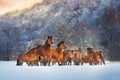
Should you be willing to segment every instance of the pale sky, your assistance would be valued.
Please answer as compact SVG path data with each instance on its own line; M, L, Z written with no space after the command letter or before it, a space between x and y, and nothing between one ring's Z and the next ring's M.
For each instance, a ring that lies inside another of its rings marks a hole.
M6 13L16 11L16 10L20 11L26 8L30 8L31 7L36 3L40 3L44 0L0 0L0 15L2 15Z

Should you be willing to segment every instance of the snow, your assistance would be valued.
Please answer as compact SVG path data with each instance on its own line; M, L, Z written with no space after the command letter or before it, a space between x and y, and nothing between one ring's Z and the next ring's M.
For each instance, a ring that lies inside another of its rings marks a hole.
M25 64L22 66L16 66L16 62L14 61L8 61L10 62L4 61L0 61L0 80L119 80L120 78L120 62L108 62L107 60L106 65L89 66L88 64L84 64L83 66L73 66L75 65L69 66L56 66L58 65L50 66L28 66Z

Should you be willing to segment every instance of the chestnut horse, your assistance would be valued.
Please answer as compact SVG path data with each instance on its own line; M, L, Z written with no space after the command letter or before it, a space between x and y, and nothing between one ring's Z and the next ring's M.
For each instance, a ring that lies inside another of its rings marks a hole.
M26 53L19 54L17 60L17 66L21 66L23 63L24 62L25 62L29 65L27 66L31 65L34 65L35 61L38 59L37 54L36 55L37 50L38 49L34 48L32 49Z
M61 41L57 46L57 48L55 49L53 49L53 53L52 53L51 57L55 64L56 61L57 62L59 66L60 65L63 65L63 50L66 49L66 45L65 45L64 41Z
M105 64L105 63L104 59L102 55L102 51L98 51L93 54L95 65L100 64L102 65L102 63Z
M40 58L40 62L42 63L39 63L44 65L44 66L48 64L50 66L51 55L52 53L51 45L53 44L52 40L52 36L48 36L47 40L45 41L44 45L39 45L37 48L37 54L38 54ZM45 63L44 64L44 62L45 62Z

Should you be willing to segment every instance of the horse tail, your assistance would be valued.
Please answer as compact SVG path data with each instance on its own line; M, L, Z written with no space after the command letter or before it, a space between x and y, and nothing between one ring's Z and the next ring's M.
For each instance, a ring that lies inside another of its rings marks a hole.
M104 65L105 63L104 59L101 53L100 56L100 57L103 63Z

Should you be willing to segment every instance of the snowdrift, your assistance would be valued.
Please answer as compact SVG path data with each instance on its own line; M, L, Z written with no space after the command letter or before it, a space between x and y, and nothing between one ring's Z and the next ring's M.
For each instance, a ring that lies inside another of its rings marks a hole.
M60 66L56 65L52 66L28 66L25 64L22 65L24 66L16 66L16 62L14 61L0 61L0 80L119 80L120 78L120 71L119 66L120 68L120 62L106 62L106 65L102 65L90 66L87 64L82 65L84 66L73 66L75 65L69 66Z

